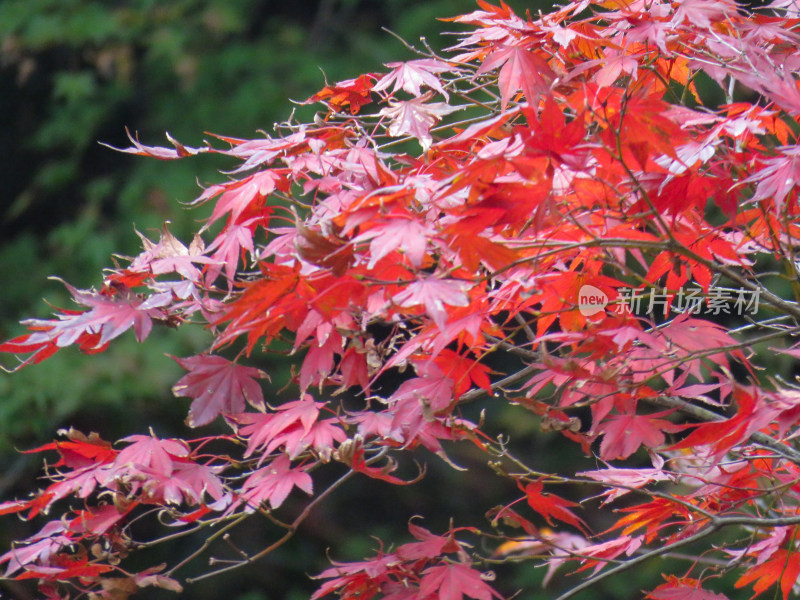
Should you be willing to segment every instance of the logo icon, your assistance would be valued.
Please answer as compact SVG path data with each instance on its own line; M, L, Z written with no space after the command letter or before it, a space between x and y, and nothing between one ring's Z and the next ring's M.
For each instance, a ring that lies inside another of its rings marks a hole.
M590 285L584 285L579 289L578 306L579 312L586 317L590 317L604 310L608 303L608 297L606 293L594 286Z

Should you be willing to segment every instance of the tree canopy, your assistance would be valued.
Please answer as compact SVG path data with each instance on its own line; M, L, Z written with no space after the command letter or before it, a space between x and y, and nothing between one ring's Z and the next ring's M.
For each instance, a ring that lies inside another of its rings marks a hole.
M23 321L29 331L0 345L29 370L71 345L91 355L103 352L125 334L145 344L153 331L205 327L211 340L201 352L170 358L184 371L171 390L188 405L185 434L132 433L112 445L101 433L63 430L57 440L31 451L53 455L42 490L0 504L0 512L44 521L40 529L0 556L8 580L35 580L43 597L123 598L153 586L180 593L186 585L256 565L302 534L323 506L360 478L365 506L372 488L412 488L445 466L450 474L432 495L468 495L476 476L500 498L474 509L469 521L430 525L424 509L405 517L408 534L376 542L368 557L341 563L335 545L310 599L460 600L510 597L526 584L513 567L543 566L543 584L558 578L557 600L571 598L661 557L677 560L642 592L650 599L722 599L742 588L791 596L800 571L797 545L800 391L794 378L800 311L797 180L800 97L796 65L798 11L784 0L750 12L730 0L575 1L546 14L520 13L479 0L476 11L446 19L458 31L446 51L422 42L405 44L415 57L323 86L272 133L249 139L217 134L194 146L169 135L161 147L131 131L122 152L186 164L205 156L224 161L225 173L188 203L202 214L196 231L182 239L165 224L158 235L140 234L141 248L135 256L116 258L98 289L63 285L78 307ZM185 537L199 542L163 563L147 559ZM542 457L531 441L545 435L565 462ZM261 365L265 357L292 367L281 381ZM540 431L519 433L519 422L531 419Z

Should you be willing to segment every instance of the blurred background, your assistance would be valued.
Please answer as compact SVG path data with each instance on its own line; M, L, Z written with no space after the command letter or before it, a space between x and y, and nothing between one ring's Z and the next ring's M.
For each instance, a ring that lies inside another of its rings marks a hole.
M113 254L134 255L141 249L134 227L151 238L167 219L174 234L186 242L199 215L180 206L198 196L199 186L223 180L221 157L203 156L171 163L114 152L98 143L127 147L126 127L148 145L164 145L166 131L187 145L200 145L208 132L250 138L288 116L295 100L303 100L331 82L382 69L382 63L415 58L398 40L380 29L386 27L413 44L422 36L439 49L454 42L440 32L459 28L435 19L476 10L473 0L295 0L280 3L268 0L3 0L0 4L0 337L4 340L24 332L19 319L50 316L49 304L71 307L62 285L46 278L54 274L78 287L98 286ZM17 453L50 441L58 428L71 426L112 439L153 428L159 436L187 435L182 423L190 402L174 398L169 390L183 372L166 354L184 357L202 350L208 341L203 331L186 327L173 332L157 331L141 346L128 334L117 340L106 353L89 357L69 347L40 365L0 377L0 501L22 496L36 487L42 456ZM372 536L408 542L407 522L415 513L427 516L422 525L440 533L453 515L455 526L480 523L484 511L519 494L507 483L486 486L487 467L467 449L456 450L455 461L474 470L472 478L427 455L428 477L418 485L400 488L373 481L359 481L338 493L313 514L295 541L254 568L188 588L187 595L197 599L260 600L306 598L315 585L306 577L327 567L326 551L336 560L355 560L371 554L379 546ZM582 460L576 449L540 432L535 418L521 408L489 409L499 426L507 428L543 471ZM657 565L587 592L582 598L638 598L640 589L660 583ZM500 590L507 595L542 579L543 571L522 564L499 567ZM0 525L0 555L32 525L5 516ZM265 546L273 532L251 529L236 542L246 550ZM31 590L8 581L0 584L0 596L24 600L35 597ZM508 2L518 11L548 9L550 2ZM287 364L262 365L277 381L288 376ZM142 569L169 558L154 551L142 562ZM188 540L178 552L186 555L199 540ZM548 596L567 583L557 578ZM12 357L1 357L6 368L13 366ZM158 590L147 597L173 597Z

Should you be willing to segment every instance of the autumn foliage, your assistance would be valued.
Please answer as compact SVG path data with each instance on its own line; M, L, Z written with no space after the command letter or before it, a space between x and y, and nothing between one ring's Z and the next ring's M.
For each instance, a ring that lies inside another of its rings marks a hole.
M181 591L181 569L242 522L277 531L271 545L232 562L212 565L203 577L247 566L284 544L318 505L354 476L404 486L426 477L424 464L408 476L411 453L453 465L447 449L466 443L486 458L487 475L514 490L504 505L479 507L487 518L433 533L415 518L405 539L386 541L361 562L335 564L320 574L315 599L490 600L512 591L492 575L493 564L524 558L567 578L562 599L652 559L679 553L685 562L642 594L654 600L720 600L731 583L743 593L793 595L800 570L800 448L800 394L791 366L800 356L800 209L798 202L800 111L800 12L787 0L750 12L730 0L584 0L543 15L515 15L509 7L479 1L477 11L447 20L459 35L445 53L409 46L415 57L322 89L306 102L320 108L313 120L279 124L274 135L245 140L217 136L202 148L145 146L134 134L127 152L171 161L209 152L238 161L220 182L205 188L191 204L212 206L193 240L179 240L165 227L157 240L142 236L143 252L108 271L99 290L68 289L79 308L25 323L30 332L0 345L30 368L69 345L94 354L129 330L143 343L154 327L208 327L214 339L204 353L173 359L187 372L172 388L188 405L187 423L203 437L166 440L144 432L110 444L98 435L71 430L34 452L48 453L47 484L29 497L0 503L0 512L41 520L41 529L0 556L5 578L37 580L42 598L122 598L148 585ZM468 417L464 409L500 403L537 415L542 431L594 458L594 468L558 473L537 471L537 458L512 451L501 424ZM168 564L131 572L127 556L173 541L177 531L207 531L209 544ZM294 360L292 386L278 394L260 365L273 353ZM160 539L136 540L129 525L135 518L171 525ZM281 510L290 494L305 501L286 521ZM203 435L203 426L224 421L227 433ZM340 474L334 483L320 488L320 473Z

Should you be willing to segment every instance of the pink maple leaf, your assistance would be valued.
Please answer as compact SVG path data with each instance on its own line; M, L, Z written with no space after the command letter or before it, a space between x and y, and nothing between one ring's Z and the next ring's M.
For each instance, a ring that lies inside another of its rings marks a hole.
M224 493L224 488L222 482L216 475L224 468L205 465L186 460L175 462L172 469L169 473L162 472L142 467L137 470L148 476L143 485L144 492L152 499L170 504L179 504L183 501L196 505L202 503L204 494L207 494L216 501L222 500Z
M14 339L14 352L29 351L39 352L49 350L42 345L53 343L58 349L79 342L83 351L100 351L111 341L132 327L139 342L143 341L151 331L153 318L165 318L163 311L155 308L141 308L144 299L125 288L113 295L104 295L94 291L80 290L64 283L77 303L90 307L90 310L81 312L65 312L57 315L58 319L47 320L31 319L21 322L35 333Z
M366 598L372 597L388 583L392 583L389 577L390 570L396 566L398 558L394 553L378 555L371 560L349 563L334 563L333 567L322 572L315 578L325 578L331 580L326 582L311 596L310 600L317 600L335 591L339 593L341 597L347 597L353 595L362 596ZM357 592L352 594L347 592Z
M781 148L782 156L763 160L765 166L749 177L743 180L743 183L756 183L756 189L750 201L756 202L760 200L773 199L775 213L781 213L785 200L800 178L800 149L793 147Z
M212 284L222 271L223 267L229 288L232 288L238 265L246 250L252 257L255 252L252 226L256 220L251 219L241 224L230 225L208 246L208 251L214 253L210 256L214 261L207 270L205 279L208 284Z
M80 534L86 533L92 535L103 535L123 519L133 506L128 507L128 509L121 511L116 508L113 504L106 504L98 507L80 511L75 518L69 522L69 531Z
M167 132L166 137L173 147L173 149L161 147L148 146L141 144L138 140L138 136L133 136L130 131L126 128L127 135L133 146L125 149L116 148L107 144L102 145L121 152L152 157L162 160L173 160L210 151L210 147L194 148L185 146L176 140Z
M436 74L456 70L446 63L435 59L419 59L403 62L396 62L385 64L393 70L381 78L371 90L376 92L384 90L394 83L393 92L402 89L417 98L421 95L421 87L426 86L437 91L447 98L449 96Z
M337 419L333 418L315 422L307 432L300 424L295 424L273 437L265 449L266 454L277 448L282 447L290 459L295 459L309 448L313 448L324 461L330 460L335 442L342 442L347 439L347 434L340 426Z
M420 97L408 101L391 99L388 106L380 110L380 115L390 119L388 134L393 137L400 137L408 135L417 139L425 151L429 148L432 142L430 130L442 117L461 109L444 103L425 103L430 98L430 94L426 94Z
M264 410L264 401L262 389L256 379L268 377L264 372L256 368L242 366L216 355L203 354L185 358L173 358L190 373L185 375L173 386L172 391L176 396L193 398L186 424L194 428L210 423L220 414L239 413L245 411L245 401L258 410Z
M674 476L659 469L653 468L632 469L628 468L610 468L588 471L577 473L578 475L590 478L607 484L611 489L603 494L607 497L602 504L607 504L619 497L630 492L634 489L638 489L655 481L673 480ZM616 487L621 485L626 487Z
M151 435L134 435L121 439L122 442L132 442L120 451L114 462L115 471L112 476L117 477L123 472L139 472L142 468L146 468L168 477L172 472L175 459L188 456L189 450L184 441L172 439L161 439Z
M602 87L606 87L612 85L623 72L631 76L636 81L638 64L637 59L622 52L616 52L610 51L606 53L605 59L601 61L604 65L595 75L595 80L598 85Z
M273 510L278 508L285 500L295 486L310 495L313 494L313 484L311 476L301 467L291 468L291 462L286 455L280 455L268 465L252 473L243 484L240 498L245 504L244 512L253 513L262 503L267 502Z
M193 263L214 264L215 260L205 255L205 245L201 237L197 234L188 247L169 232L165 226L158 242L155 243L139 233L144 249L132 262L129 268L133 271L148 272L157 275L176 272L191 281L196 282L200 279L201 272Z
M468 564L458 563L444 563L424 570L420 586L419 598L437 598L441 600L462 600L464 596L478 600L489 600L503 597L489 586L480 572L473 569Z
M432 558L437 557L444 553L450 553L459 551L461 546L454 540L452 536L439 536L434 534L422 527L409 522L409 531L419 541L407 543L402 545L397 548L396 553L402 560L413 561L423 558Z
M354 241L359 242L371 239L369 269L373 269L380 259L396 249L400 249L415 268L420 268L425 255L428 239L433 232L432 228L427 224L414 219L398 218L392 218L385 221L357 236Z
M506 108L511 98L517 91L522 90L529 104L535 105L539 97L549 89L549 83L555 76L545 60L536 53L517 45L501 46L488 55L475 75L480 75L499 67L498 80L498 86L500 90L502 109Z
M324 340L318 343L312 343L303 361L299 375L299 381L300 389L304 391L313 383L322 383L334 368L335 354L342 354L343 339L341 335L334 331L328 334ZM319 339L319 333L322 328L318 326L317 330Z
M668 414L673 411L664 411L656 414L644 415L636 414L633 408L623 414L608 416L597 428L598 433L602 433L603 437L600 447L600 455L603 460L625 459L635 452L643 445L652 449L657 448L665 443L665 437L664 432L675 432L681 427L658 417Z
M608 565L610 561L623 554L630 556L641 547L643 540L642 536L631 537L624 535L614 539L582 548L575 551L575 554L581 557L585 557L585 563L581 570L594 566L594 574L600 570Z
M465 285L458 281L426 277L413 282L404 290L395 295L392 300L400 306L409 307L423 305L426 312L440 329L444 329L447 319L447 311L444 305L459 306L469 306L469 299L464 290Z
M238 434L244 438L248 438L248 446L244 456L249 457L255 452L264 450L265 452L260 461L265 460L267 454L282 444L286 444L286 439L278 436L297 425L299 427L293 433L299 437L308 434L317 421L319 410L325 404L316 402L307 393L302 399L286 403L276 408L275 412L266 414L245 413L233 416L233 420L239 425Z
M710 29L712 21L715 22L723 21L736 14L738 7L732 0L683 0L677 8L670 24L674 26L687 22L689 27L699 27L705 29Z
M445 375L436 363L429 362L421 365L418 370L421 376L410 379L402 383L389 399L389 403L397 403L407 399L414 399L429 407L435 412L445 409L454 401L453 389L454 383L453 379Z
M50 558L66 546L72 543L71 539L65 535L68 526L59 519L48 523L36 534L25 540L26 545L15 547L0 557L0 565L8 562L4 577L8 577L32 563L47 564Z
M223 190L222 196L217 201L211 216L203 229L208 227L222 217L229 213L230 223L236 223L242 213L255 204L263 203L265 197L272 193L279 186L283 187L283 176L274 170L263 170L241 180L208 188L194 203L201 203Z

